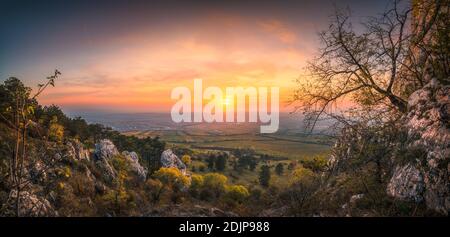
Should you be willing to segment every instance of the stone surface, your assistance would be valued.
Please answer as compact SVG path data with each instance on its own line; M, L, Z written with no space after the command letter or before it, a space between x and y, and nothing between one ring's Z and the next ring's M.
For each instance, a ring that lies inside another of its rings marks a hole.
M144 167L143 168L139 162L139 160L138 156L136 152L131 152L125 151L121 153L127 160L130 164L130 166L133 172L135 172L142 181L145 181L147 176L147 171Z
M166 149L161 155L161 163L162 167L168 168L173 167L177 168L184 174L186 174L186 165L173 153L171 149Z
M408 164L404 166L398 166L395 168L394 173L387 187L387 193L390 195L403 200L411 200L417 202L421 202L423 199L422 195L424 190L424 180L422 175L420 171L411 164Z
M84 148L83 144L77 140L74 139L67 142L66 147L67 145L67 152L68 156L69 156L76 160L88 160L90 159L88 150Z
M408 113L405 118L411 148L422 147L425 153L425 160L419 160L414 163L407 164L402 167L397 167L387 189L389 195L402 199L406 198L418 201L424 200L427 207L443 214L448 214L450 207L450 188L449 177L450 167L449 163L450 157L450 125L449 121L450 113L450 86L440 84L437 80L433 79L421 89L411 94L408 100ZM424 192L417 192L422 188ZM393 190L397 188L402 190ZM412 182L416 182L415 186Z
M95 144L95 156L96 160L109 160L113 158L115 156L119 154L119 153L116 147L113 143L113 142L107 139L104 139L99 142L100 143Z
M100 143L95 144L95 154L94 152L95 163L99 169L103 172L104 177L109 181L113 181L117 176L116 172L113 167L110 163L114 156L118 155L120 154L117 149L115 145L109 140L108 139L104 139L99 142Z
M49 201L34 194L27 191L20 191L20 206L19 210L20 216L36 217L43 216L57 216L57 214L54 210ZM9 205L11 210L15 207L15 201L11 201L17 197L17 190L12 190L10 194L10 201Z

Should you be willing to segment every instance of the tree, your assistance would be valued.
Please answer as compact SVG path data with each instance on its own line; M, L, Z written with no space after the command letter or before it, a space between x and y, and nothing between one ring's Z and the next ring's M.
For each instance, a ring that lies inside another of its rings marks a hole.
M148 137L139 143L137 137L134 142L139 144L139 149L137 149L141 154L141 155L147 163L148 175L151 175L161 167L160 160L161 155L164 150L166 145L164 141L159 140L159 137L151 138L152 137Z
M297 102L296 109L304 111L306 126L312 130L318 121L331 118L340 123L350 124L357 115L362 114L394 120L407 112L407 106L406 99L411 92L423 87L428 80L423 73L431 67L439 67L442 75L433 75L448 81L448 62L449 54L444 52L433 53L431 49L433 45L440 43L448 44L448 34L448 0L424 1L419 1L421 16L419 20L414 20L410 31L409 25L412 8L408 7L401 11L397 0L395 0L391 9L387 11L379 18L370 18L365 22L363 31L358 31L352 26L349 12L336 11L336 14L327 31L320 33L320 37L323 47L319 51L318 56L307 65L308 78L298 79L299 87L295 93L293 102ZM340 101L350 99L355 103L351 110L333 109ZM432 32L443 32L440 37L433 36ZM439 25L444 26L443 30L437 30Z
M248 169L252 171L254 171L258 163L256 158L255 157L255 151L252 149L239 149L235 151L235 156L239 157L238 158L238 168Z
M275 168L275 170L276 174L280 176L282 175L284 171L284 167L283 163L278 163Z
M271 177L271 173L270 168L268 165L264 165L260 167L262 168L261 169L259 175L259 180L260 184L264 187L268 187L270 182Z
M24 171L25 171L24 167L28 157L27 149L28 145L28 130L30 126L38 126L35 116L35 112L38 106L36 99L49 86L55 86L55 80L62 74L57 70L55 70L54 75L47 77L45 84L39 84L35 94L31 95L32 89L24 86L24 85L19 79L12 77L5 81L3 85L0 86L0 108L1 110L0 117L8 126L14 130L15 136L14 148L12 152L9 177L12 188L10 193L15 193L15 214L20 217L20 199L21 191L24 189L28 182L25 177Z
M206 159L207 163L207 166L210 171L214 170L215 160L216 156L215 158L215 155L211 154L206 158L207 160Z
M224 171L226 168L227 161L228 159L228 155L227 157L226 153L222 153L215 157L215 166L218 171Z
M317 205L313 203L315 201L317 192L320 188L320 184L319 180L316 176L311 170L302 167L296 169L293 173L293 177L290 186L282 193L281 193L280 197L289 208L294 215L310 215L311 213Z

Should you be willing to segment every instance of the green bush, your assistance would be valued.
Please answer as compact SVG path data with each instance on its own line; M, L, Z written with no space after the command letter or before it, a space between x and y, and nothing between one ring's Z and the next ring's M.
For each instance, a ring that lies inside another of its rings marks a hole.
M247 199L250 195L249 191L244 186L240 185L231 185L226 187L226 193L224 197L226 203L233 205L237 204L241 204L245 201L247 200Z

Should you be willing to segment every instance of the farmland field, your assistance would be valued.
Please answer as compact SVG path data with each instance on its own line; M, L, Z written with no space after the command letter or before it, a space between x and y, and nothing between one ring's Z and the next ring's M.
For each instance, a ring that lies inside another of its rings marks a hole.
M195 150L230 150L240 148L253 148L256 152L289 159L299 159L327 152L332 144L332 140L324 135L305 135L305 134L286 131L268 135L257 133L254 125L240 124L241 125L207 124L194 124L196 125L185 126L180 129L175 130L143 131L132 131L124 132L124 134L142 137L150 136L153 137L158 136L170 145L186 147Z

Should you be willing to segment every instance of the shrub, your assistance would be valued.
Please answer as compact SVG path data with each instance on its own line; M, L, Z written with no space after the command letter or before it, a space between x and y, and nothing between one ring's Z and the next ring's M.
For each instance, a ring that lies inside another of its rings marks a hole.
M275 170L276 174L280 176L282 175L284 171L284 167L283 163L278 163L275 168Z
M149 193L151 202L156 203L158 203L160 200L164 190L164 186L162 182L160 180L154 179L149 179L146 181L145 190Z
M191 162L191 157L188 155L183 155L181 159L183 163L187 166L190 166Z
M324 170L326 168L327 164L328 161L326 157L322 155L317 155L319 156L315 156L313 159L305 160L302 163L304 167L312 170L315 172L319 172Z
M300 168L295 169L292 175L291 185L279 195L279 199L288 207L292 215L297 216L308 216L312 214L314 210L318 205L317 202L316 193L320 186L319 180L314 173L309 169L302 167L298 167Z
M164 168L164 167L159 169L159 170L155 172L154 177L162 182L163 184L168 186L174 189L181 189L189 185L189 179L181 173L181 171L176 168L173 167L169 168Z
M218 198L225 192L227 177L221 174L217 173L208 173L203 176L203 186L200 193L200 198L203 200L210 200Z
M315 177L315 176L314 172L309 169L303 167L299 167L293 171L292 176L291 183L293 184L299 182L305 182Z
M202 175L194 174L191 177L191 181L190 190L189 190L192 196L197 197L198 197L199 194L204 183L204 179Z
M61 125L57 123L57 117L55 116L52 120L49 127L48 134L50 140L58 142L62 142L64 138L64 127Z
M240 185L232 185L226 187L225 201L230 204L233 205L238 204L242 204L250 195L249 191L244 186Z
M259 180L260 184L264 187L268 187L271 178L271 174L270 167L267 165L263 165L261 168L259 175Z

